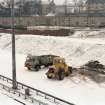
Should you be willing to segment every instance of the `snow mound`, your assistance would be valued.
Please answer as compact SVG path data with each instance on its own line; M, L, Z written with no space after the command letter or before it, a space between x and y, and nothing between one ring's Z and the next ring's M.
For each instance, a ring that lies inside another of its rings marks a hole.
M55 14L53 13L49 13L45 16L55 16Z
M105 77L104 77L97 75L93 73L92 75L95 75L93 79L97 79L97 80L101 79L100 76L104 80L100 84L93 81L89 78L79 74L80 73L73 74L68 77L67 77L62 81L52 80L48 80L45 74L49 68L45 68L36 73L37 72L29 72L24 66L25 58L26 54L30 53L34 55L51 54L58 55L64 57L69 65L77 67L83 64L89 60L98 60L102 63L105 64L105 43L104 38L98 39L97 38L91 39L84 39L64 37L55 37L45 36L25 35L16 35L16 53L22 53L20 54L16 54L17 80L28 85L44 91L58 97L73 103L77 105L104 105L105 103ZM1 67L0 74L10 77L12 77L12 64L11 60L12 56L10 50L11 52L11 35L9 34L0 34L1 35L0 40L0 61ZM4 50L9 50L7 51Z
M72 37L79 38L105 38L105 30L103 29L104 30L92 31L91 30L85 31L76 31L74 35L70 36Z
M7 94L4 94L2 89L1 91L0 89L0 105L22 105L22 104L16 101L14 100L16 99L12 99L12 98L7 96Z
M65 58L67 63L70 65L75 66L79 66L89 61L90 60L98 60L102 63L105 63L105 59L102 58L105 58L105 44L104 39L96 39L98 38L92 39L80 39L64 37L57 37L45 36L41 36L27 35L29 36L21 35L17 35L16 38L16 52L19 53L26 54L26 55L30 53L30 54L34 55L51 54L58 55ZM3 33L0 39L0 48L8 50L11 50L11 35L7 34L3 35Z

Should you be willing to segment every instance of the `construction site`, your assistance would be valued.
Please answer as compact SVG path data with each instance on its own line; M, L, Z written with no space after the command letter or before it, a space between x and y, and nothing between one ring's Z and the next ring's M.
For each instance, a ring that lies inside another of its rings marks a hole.
M105 43L105 1L103 0L48 0L20 0L16 1L12 0L1 0L0 7L0 69L0 105L55 105L105 105Z

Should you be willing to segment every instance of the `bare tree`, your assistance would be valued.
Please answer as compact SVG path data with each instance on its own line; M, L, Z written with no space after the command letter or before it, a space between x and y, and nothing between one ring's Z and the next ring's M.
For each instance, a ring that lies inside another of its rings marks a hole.
M9 8L11 8L11 0L4 0L2 3L4 7Z
M18 15L20 16L24 15L24 6L26 1L24 0L18 0L15 4L18 8Z
M1 4L4 9L4 13L3 14L7 16L10 16L11 14L11 5L12 1L10 0L5 0L1 2Z

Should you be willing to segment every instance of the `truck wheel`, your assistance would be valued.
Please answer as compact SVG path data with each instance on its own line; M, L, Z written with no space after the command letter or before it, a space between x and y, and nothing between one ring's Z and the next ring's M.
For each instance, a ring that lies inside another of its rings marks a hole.
M71 75L72 73L73 68L72 67L68 67L68 69L70 73Z
M52 79L51 78L53 77L50 77L48 74L47 77L48 79Z
M43 66L47 67L50 65L47 64Z
M40 67L38 64L35 68L35 71L39 71Z
M59 80L63 80L65 76L64 71L62 68L61 70L59 70L58 74L58 78Z
M68 75L72 74L71 68L70 70L67 70L69 71L65 73L65 76L70 76Z
M31 70L31 68L29 67L26 68L29 70Z
M70 74L69 70L66 74L65 72L65 76L69 76Z

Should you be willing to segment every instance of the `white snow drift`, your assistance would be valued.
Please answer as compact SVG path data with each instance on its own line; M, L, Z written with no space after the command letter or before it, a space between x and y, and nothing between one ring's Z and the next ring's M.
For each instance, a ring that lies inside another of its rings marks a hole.
M30 36L21 35L23 36L16 36L16 48L17 56L16 54L17 72L17 80L21 82L25 83L29 85L42 90L46 92L61 98L76 104L77 105L104 105L105 103L105 86L104 82L98 84L93 81L89 78L82 76L78 74L69 76L62 81L52 80L48 80L45 74L47 72L47 68L43 69L38 72L30 72L24 67L24 63L26 55L26 54L30 53L35 55L50 54L54 54L59 55L65 58L67 63L72 66L78 67L79 66L92 59L94 60L98 60L104 64L105 64L105 43L104 38L98 39L97 38L93 39L79 39L75 38L63 37L37 36L33 36L29 35ZM11 36L8 34L1 34L0 41L0 49L1 47L0 54L0 64L1 70L0 68L0 73L9 77L12 77L11 58Z

